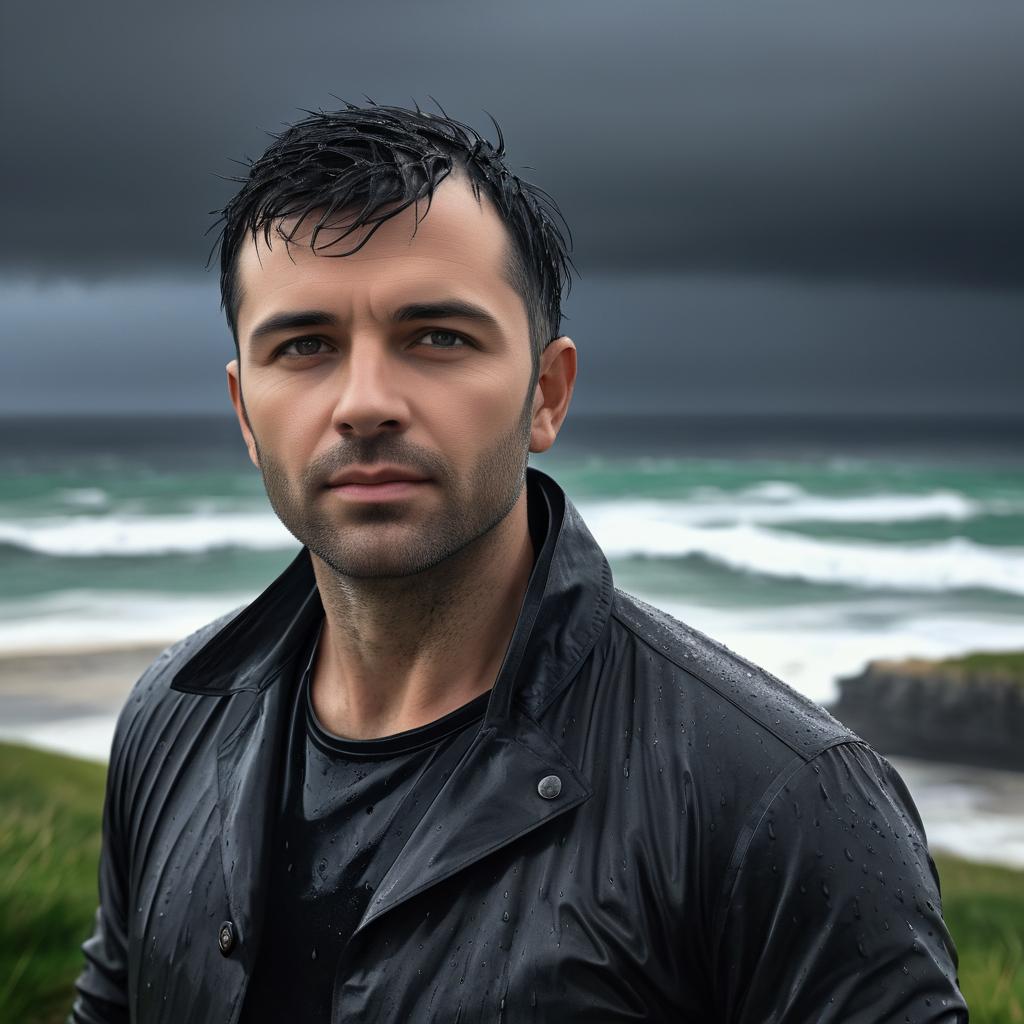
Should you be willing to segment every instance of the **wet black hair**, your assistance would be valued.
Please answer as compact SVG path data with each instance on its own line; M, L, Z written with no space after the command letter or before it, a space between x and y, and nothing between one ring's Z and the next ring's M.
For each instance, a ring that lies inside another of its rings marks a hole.
M570 287L571 231L553 199L545 191L513 174L505 164L505 147L502 129L489 113L498 137L495 146L471 127L448 116L439 105L440 114L372 103L362 107L343 101L344 108L334 111L304 111L308 116L272 136L273 142L259 158L248 162L248 174L228 179L242 184L210 229L223 225L207 264L219 247L221 304L238 348L237 318L241 297L236 267L243 240L262 231L269 245L272 229L290 245L306 219L316 217L309 244L320 255L345 256L360 250L381 224L414 205L418 222L427 214L434 189L454 170L465 174L478 201L482 192L493 203L511 238L506 276L523 301L527 313L535 374L541 350L561 333L561 299ZM360 243L342 252L324 252L351 233L367 225L371 228ZM319 231L336 225L342 211L346 229L329 243L317 246ZM281 218L295 218L294 226L284 233Z

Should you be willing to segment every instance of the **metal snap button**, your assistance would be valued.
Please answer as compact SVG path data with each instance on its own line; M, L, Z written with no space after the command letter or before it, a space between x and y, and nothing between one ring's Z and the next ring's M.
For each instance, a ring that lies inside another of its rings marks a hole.
M223 956L228 956L231 952L235 945L236 939L235 928L232 921L228 920L221 923L218 933L218 947Z
M561 779L556 774L543 777L538 784L537 791L541 797L548 800L556 798L560 794L562 786Z

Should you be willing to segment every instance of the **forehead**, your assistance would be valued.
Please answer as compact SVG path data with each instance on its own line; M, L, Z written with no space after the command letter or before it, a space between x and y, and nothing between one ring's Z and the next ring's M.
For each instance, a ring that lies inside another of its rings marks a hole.
M374 306L430 297L440 292L487 304L497 316L512 320L510 327L526 326L525 309L510 280L511 237L491 202L483 194L478 200L466 178L452 174L436 188L428 209L424 200L417 209L413 205L381 224L359 251L343 257L337 257L365 240L370 231L363 227L342 238L343 226L322 229L316 238L317 252L309 246L318 215L308 216L288 245L273 227L268 245L261 228L255 241L249 235L239 250L237 266L239 336L264 316L295 304ZM296 222L285 220L278 227L290 231Z

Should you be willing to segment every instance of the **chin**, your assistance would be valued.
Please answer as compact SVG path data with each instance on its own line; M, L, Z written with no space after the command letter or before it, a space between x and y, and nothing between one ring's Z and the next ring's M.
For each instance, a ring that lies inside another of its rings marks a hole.
M393 537L386 541L361 545L347 545L343 550L334 545L308 544L310 550L340 576L355 579L395 579L413 576L433 568L453 553L438 544L424 546L410 544L408 539Z

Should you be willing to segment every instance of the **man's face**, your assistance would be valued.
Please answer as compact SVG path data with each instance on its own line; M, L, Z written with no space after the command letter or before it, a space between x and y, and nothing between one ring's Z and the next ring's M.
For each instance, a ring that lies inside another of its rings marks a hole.
M466 182L451 176L437 188L429 212L414 230L412 208L384 223L359 252L342 258L315 254L309 247L309 222L290 247L274 234L269 248L261 235L239 253L240 306L238 315L239 367L229 366L230 389L253 460L261 469L270 501L286 528L338 573L355 578L408 576L438 564L502 522L520 498L540 388L528 394L532 367L527 318L522 300L505 277L507 231L486 199L479 205ZM365 235L350 235L327 253L347 250ZM318 246L337 236L322 230Z

